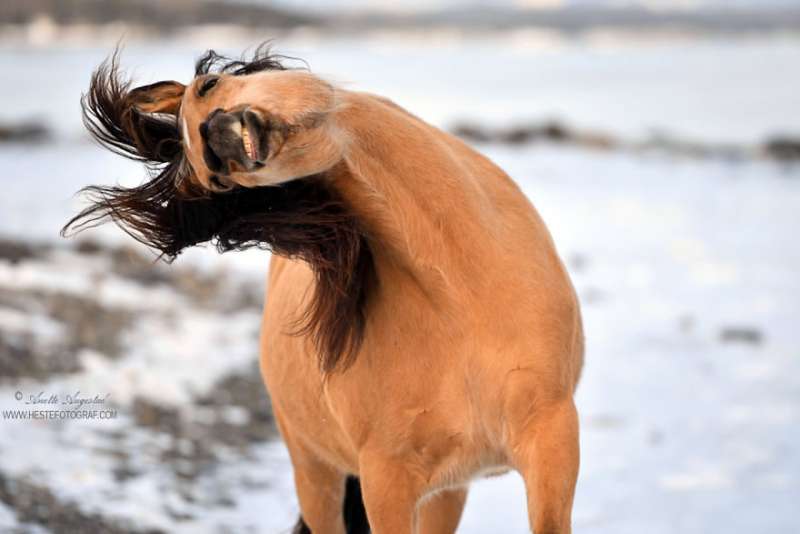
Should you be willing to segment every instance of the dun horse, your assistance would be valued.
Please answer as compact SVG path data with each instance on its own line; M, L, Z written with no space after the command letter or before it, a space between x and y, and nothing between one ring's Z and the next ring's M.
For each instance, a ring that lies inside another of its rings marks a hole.
M301 515L296 531L318 534L371 531L378 534L450 533L457 529L471 479L516 469L525 480L531 529L537 534L568 533L579 460L578 421L573 396L583 361L582 327L576 295L544 223L514 182L486 157L383 97L338 88L303 69L286 68L285 59L262 48L249 60L231 61L210 51L200 59L190 84L167 81L136 88L119 76L117 54L96 71L83 102L86 125L96 139L118 153L145 162L151 177L136 188L93 186L85 190L92 203L65 226L65 233L111 219L135 238L172 259L186 247L210 241L221 251L258 247L272 250L261 340L261 368L281 433L290 452Z

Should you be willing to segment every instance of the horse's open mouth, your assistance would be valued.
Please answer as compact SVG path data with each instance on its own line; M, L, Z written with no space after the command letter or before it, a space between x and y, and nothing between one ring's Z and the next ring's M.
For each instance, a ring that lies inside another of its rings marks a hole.
M266 130L266 126L259 113L247 107L242 114L241 119L241 140L243 149L245 154L250 161L257 166L262 166L268 155L269 150L268 143L268 136Z
M259 111L247 107L229 113L219 109L211 113L206 121L200 124L200 133L204 144L203 157L207 167L212 173L229 174L236 172L250 172L263 167L269 156L269 124Z

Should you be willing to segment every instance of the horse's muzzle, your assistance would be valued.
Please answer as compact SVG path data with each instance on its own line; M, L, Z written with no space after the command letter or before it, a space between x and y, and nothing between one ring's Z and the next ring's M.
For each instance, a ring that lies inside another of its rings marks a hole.
M226 112L221 109L217 109L210 114L205 122L200 124L200 132L203 143L203 155L205 163L210 171L226 175L236 172L247 172L256 170L264 165L263 160L268 156L267 134L263 120L257 112L247 108L232 112Z

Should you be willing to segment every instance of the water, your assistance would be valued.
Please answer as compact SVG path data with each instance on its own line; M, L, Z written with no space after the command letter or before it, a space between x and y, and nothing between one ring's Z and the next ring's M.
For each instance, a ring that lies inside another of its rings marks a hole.
M713 141L757 142L776 132L800 132L800 71L789 66L800 64L800 41L780 38L634 43L611 39L600 42L551 42L523 34L483 41L466 41L435 33L427 38L402 39L395 37L368 39L322 38L288 39L275 43L277 51L305 59L314 71L349 87L383 94L439 126L464 117L490 123L558 117L582 127L596 128L635 137L657 128L692 138ZM109 47L22 48L5 45L0 54L0 67L13 82L0 85L1 101L14 103L13 108L0 111L1 120L41 115L67 137L80 134L79 95L86 90L91 71L111 51ZM208 47L238 52L257 41L232 43L228 37L195 43L176 42L131 43L124 52L123 65L143 83L166 79L188 80L193 72L193 60Z

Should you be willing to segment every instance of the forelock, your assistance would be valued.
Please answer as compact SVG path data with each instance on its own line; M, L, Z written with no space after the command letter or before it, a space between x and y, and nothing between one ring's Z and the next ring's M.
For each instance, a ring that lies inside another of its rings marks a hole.
M303 63L298 58L271 53L270 42L265 42L256 48L250 56L244 55L238 59L231 58L211 50L206 51L197 61L195 65L195 76L214 73L229 74L237 76L272 70L286 70L295 67L288 67L287 63L293 61Z

